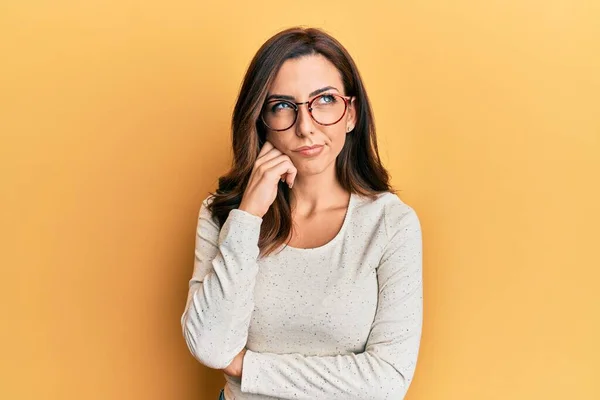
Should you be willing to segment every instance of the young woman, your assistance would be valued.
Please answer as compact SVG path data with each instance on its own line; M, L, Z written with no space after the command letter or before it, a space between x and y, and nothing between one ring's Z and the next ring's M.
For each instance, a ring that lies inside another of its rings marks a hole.
M356 65L341 43L318 29L291 28L276 34L259 49L248 69L232 116L233 165L229 173L219 179L219 189L204 200L199 211L193 276L190 281L187 304L181 320L185 339L192 354L206 366L225 371L226 384L220 398L230 400L307 399L403 399L413 377L419 348L422 323L422 246L419 220L415 212L395 195L379 158L371 107Z

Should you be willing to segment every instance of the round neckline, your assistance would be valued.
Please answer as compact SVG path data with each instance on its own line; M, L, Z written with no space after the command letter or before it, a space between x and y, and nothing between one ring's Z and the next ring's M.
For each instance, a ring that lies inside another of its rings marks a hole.
M314 252L326 249L335 244L343 235L346 229L349 222L350 217L355 198L355 194L351 192L350 195L343 222L341 227L335 236L329 241L321 246L309 248L304 248L294 247L287 244L283 244L281 251L285 251L289 249L290 251L299 252Z

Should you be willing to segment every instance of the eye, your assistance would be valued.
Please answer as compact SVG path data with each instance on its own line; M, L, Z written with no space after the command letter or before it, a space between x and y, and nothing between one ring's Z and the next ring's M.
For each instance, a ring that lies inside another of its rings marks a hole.
M334 95L330 94L325 94L318 97L316 103L320 105L322 105L333 104L337 102L337 98Z
M282 111L285 111L289 109L293 109L292 105L290 103L281 101L283 102L275 102L270 105L269 110L270 112L274 113Z

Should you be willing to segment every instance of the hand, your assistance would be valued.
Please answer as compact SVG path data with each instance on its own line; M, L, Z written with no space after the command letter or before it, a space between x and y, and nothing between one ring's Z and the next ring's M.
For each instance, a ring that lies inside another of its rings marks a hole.
M222 370L226 374L233 377L238 377L238 378L242 376L243 363L243 359L245 354L247 350L245 347L232 361L229 366Z
M262 218L266 213L277 196L278 186L280 180L285 180L290 188L292 187L297 174L297 170L289 157L275 148L270 142L266 141L262 148L254 165L251 175L240 204L239 209L245 211Z

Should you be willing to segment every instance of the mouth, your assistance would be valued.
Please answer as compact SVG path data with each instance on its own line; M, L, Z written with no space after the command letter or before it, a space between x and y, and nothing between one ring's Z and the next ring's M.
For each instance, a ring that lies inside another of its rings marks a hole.
M292 151L303 157L309 157L309 158L318 156L323 150L324 149L324 145L314 145L310 146L303 146L298 148Z
M314 145L310 146L303 146L298 148L292 151L299 152L306 151L316 149L324 146L322 145Z

